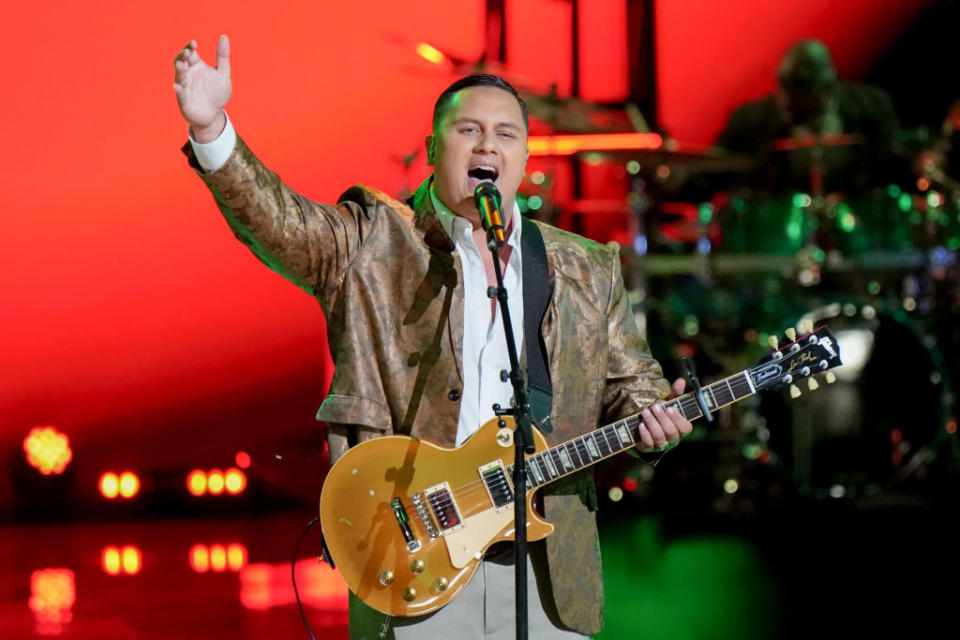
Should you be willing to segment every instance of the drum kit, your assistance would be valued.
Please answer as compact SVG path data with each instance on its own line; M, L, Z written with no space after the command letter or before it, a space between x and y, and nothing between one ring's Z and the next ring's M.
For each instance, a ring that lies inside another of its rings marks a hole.
M868 499L923 485L933 475L957 471L956 399L952 382L958 375L960 292L960 188L938 165L863 188L844 190L830 171L865 144L857 135L813 136L773 140L763 160L712 148L695 148L667 141L655 148L583 151L561 159L623 167L627 197L612 206L622 212L624 275L638 321L666 370L681 355L693 356L705 377L748 363L764 348L766 337L807 319L827 324L840 341L845 360L837 382L799 403L765 397L721 423L723 432L703 433L703 441L735 448L740 455L723 457L730 478L749 473L759 462L778 467L787 490L814 497ZM524 96L532 114L561 132L623 131L636 118L618 117L605 107L550 96ZM763 183L769 161L802 171L803 181L777 190ZM589 201L558 201L539 209L560 211L560 222L592 213ZM550 200L540 181L520 188L535 189L537 200Z
M740 486L783 496L784 492L834 499L883 496L960 469L954 380L960 377L960 219L960 184L936 161L922 160L926 147L914 147L899 164L913 169L883 183L848 179L867 149L860 135L840 134L773 139L760 157L662 140L658 145L586 148L547 157L546 169L529 172L517 198L524 214L591 236L579 222L592 217L616 220L627 288L636 319L669 378L680 356L693 357L704 378L748 366L765 347L767 337L806 320L827 323L839 340L846 364L837 371L838 381L799 403L767 395L726 415L712 431L698 431L716 477L739 478ZM554 86L547 93L520 90L531 117L531 137L636 133L649 135L648 125L635 104L605 105L559 95ZM609 167L625 181L616 198L592 199L561 195L560 183L579 180L582 165ZM792 179L775 184L773 166ZM489 71L479 62L468 69L474 73Z

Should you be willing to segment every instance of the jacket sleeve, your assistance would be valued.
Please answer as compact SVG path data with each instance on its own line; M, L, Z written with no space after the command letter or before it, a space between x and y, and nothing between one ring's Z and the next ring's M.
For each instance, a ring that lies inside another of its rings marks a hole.
M613 251L612 260L610 296L607 308L607 325L609 350L603 398L602 424L607 424L637 413L657 400L668 397L671 385L664 378L660 365L651 355L646 341L641 337L632 312L622 278L619 255Z
M368 205L362 197L345 199L337 205L318 204L302 196L283 183L280 178L261 163L239 137L235 148L224 166L211 173L200 172L188 144L184 149L193 166L210 189L223 215L236 236L267 266L324 302L340 286L344 275L368 235L373 231L376 206Z

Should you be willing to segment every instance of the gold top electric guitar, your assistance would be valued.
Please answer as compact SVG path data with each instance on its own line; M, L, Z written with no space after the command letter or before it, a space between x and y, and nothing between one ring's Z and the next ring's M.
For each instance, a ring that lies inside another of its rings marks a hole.
M488 548L494 543L514 539L514 495L512 486L513 420L504 418L509 428L499 428L496 419L489 421L461 446L452 450L404 436L387 436L367 441L348 450L331 469L322 488L320 510L323 534L332 559L352 592L373 608L393 616L423 615L444 606L464 588ZM534 428L535 452L527 456L527 540L540 540L552 533L554 526L539 517L531 502L536 489L639 444L640 415L634 415L550 448L543 435ZM791 385L791 395L799 395L793 383L841 364L837 342L823 327L764 357L756 366L702 388L703 398L711 412L761 391ZM703 415L696 398L690 393L666 402L680 410L691 421Z

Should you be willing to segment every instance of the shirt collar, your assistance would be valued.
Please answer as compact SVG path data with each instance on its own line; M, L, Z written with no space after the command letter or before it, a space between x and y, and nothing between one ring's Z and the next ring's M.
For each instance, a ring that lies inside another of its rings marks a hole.
M458 243L458 231L453 228L456 221L465 225L465 229L472 231L472 226L470 222L454 213L442 202L436 194L433 184L430 185L429 194L436 213L443 227L454 243ZM519 205L515 200L513 210L511 235L507 238L506 243L515 249L519 249L522 225Z

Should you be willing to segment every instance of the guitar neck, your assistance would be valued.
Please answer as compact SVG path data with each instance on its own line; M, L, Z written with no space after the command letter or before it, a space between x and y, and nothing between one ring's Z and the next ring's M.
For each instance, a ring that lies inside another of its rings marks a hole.
M635 414L619 421L597 429L527 458L527 484L531 490L557 480L641 444L639 429L642 419L640 414ZM753 395L756 391L748 371L737 374L702 387L703 398L711 412ZM664 406L676 408L691 422L703 415L694 393L689 393L666 402ZM513 465L509 465L509 474L513 472Z

